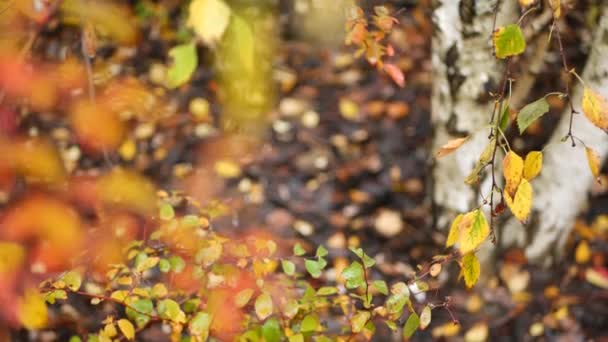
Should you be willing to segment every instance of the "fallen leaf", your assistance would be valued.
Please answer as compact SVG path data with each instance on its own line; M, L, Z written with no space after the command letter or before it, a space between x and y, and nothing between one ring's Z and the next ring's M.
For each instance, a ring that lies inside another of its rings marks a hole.
M205 44L213 46L221 39L229 24L231 13L230 7L222 0L195 0L190 3L189 10L189 16L187 26L192 28L198 36L202 39Z
M176 46L169 50L169 54L173 60L173 61L167 73L167 86L170 88L176 88L186 83L191 77L197 67L198 61L196 47L194 43L189 43Z

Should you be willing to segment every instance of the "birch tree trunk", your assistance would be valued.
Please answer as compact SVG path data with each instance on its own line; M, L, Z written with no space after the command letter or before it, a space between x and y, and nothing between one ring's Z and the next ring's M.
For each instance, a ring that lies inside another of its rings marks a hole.
M433 41L433 66L435 71L432 104L432 120L435 131L433 151L453 138L470 135L471 139L455 153L436 162L433 173L434 181L433 192L438 228L446 228L456 214L468 211L480 204L479 191L465 184L464 180L472 168L488 141L488 124L493 106L487 92L496 90L505 66L493 57L490 35L493 27L493 9L497 1L439 0L433 14L436 31ZM544 152L544 166L540 176L533 181L534 191L534 210L528 225L524 226L515 219L510 219L499 231L502 246L515 245L525 247L527 256L534 263L549 263L559 255L576 217L585 204L589 188L594 180L588 168L583 145L579 143L573 148L570 142L560 142L569 130L569 110L562 117ZM608 56L608 4L602 4L600 22L595 31L589 58L582 76L588 85L604 96L608 96L608 65L605 61ZM603 162L608 154L608 135L588 122L582 114L574 117L573 133L596 151ZM499 11L496 26L517 21L518 14L517 1L503 1ZM573 92L572 100L579 113L582 93L582 86L575 86ZM490 180L486 179L480 186L481 191L489 192ZM488 259L491 247L481 252L480 259ZM470 13L464 10L471 3L474 10Z
M594 180L587 163L583 144L577 142L576 148L569 142L560 142L568 132L570 111L568 109L562 116L559 124L549 141L544 154L544 165L540 176L532 182L535 196L533 200L534 210L529 225L523 226L516 220L509 220L502 230L502 245L514 244L526 247L526 255L532 262L548 264L563 254L563 247L579 212L586 204L589 190ZM602 7L600 21L595 31L590 53L582 77L588 86L604 96L608 96L608 4L604 3ZM586 145L594 149L604 162L608 154L608 135L592 124L581 114L574 117L573 126L574 135L584 141ZM582 113L581 102L583 87L578 83L573 92L572 100L576 110Z
M494 57L491 37L494 25L494 14L497 1L441 0L436 2L433 17L435 32L432 43L432 62L434 73L434 79L432 101L432 122L434 129L433 152L451 139L464 136L471 136L470 140L456 152L444 158L437 160L433 172L434 185L433 190L437 226L444 229L456 214L464 212L477 205L478 197L477 192L463 182L465 178L471 170L488 141L489 129L483 129L489 124L492 108L489 92L496 89L501 80L504 68L503 64ZM496 20L496 26L516 21L519 13L517 1L502 1Z

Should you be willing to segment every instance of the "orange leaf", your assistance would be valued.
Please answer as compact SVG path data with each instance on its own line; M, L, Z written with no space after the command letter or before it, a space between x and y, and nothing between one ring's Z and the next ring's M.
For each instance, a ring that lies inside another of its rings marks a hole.
M401 69L395 65L393 64L387 63L383 65L384 70L392 79L399 87L404 87L405 83L404 75Z
M440 158L445 156L453 152L461 146L467 141L469 137L462 137L464 138L459 138L448 141L445 145L442 146L436 154L436 158Z

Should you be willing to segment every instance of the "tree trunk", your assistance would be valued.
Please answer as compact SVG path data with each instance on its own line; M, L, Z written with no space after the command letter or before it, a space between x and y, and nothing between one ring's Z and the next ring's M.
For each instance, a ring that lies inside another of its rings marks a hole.
M568 109L562 116L559 124L549 141L544 154L544 165L540 176L532 182L535 198L533 199L534 209L529 225L524 226L515 220L509 220L503 230L502 245L515 244L526 247L526 255L532 262L548 264L563 253L563 247L577 216L587 201L588 191L595 180L588 168L583 144L577 142L574 148L570 142L560 142L568 131L570 112ZM603 4L600 20L595 32L591 49L582 77L588 86L603 95L608 95L608 64L606 60L608 53L608 4ZM593 125L581 114L574 117L573 126L573 134L597 152L601 160L605 160L608 154L608 134ZM574 89L572 99L576 110L582 114L581 103L583 87L579 83Z
M435 131L433 151L453 138L471 135L470 140L456 152L449 156L436 161L433 172L434 184L433 194L436 211L437 228L445 229L456 214L468 211L481 203L479 191L465 184L464 180L473 167L488 142L488 124L493 106L487 92L496 90L505 66L493 56L490 35L492 31L494 1L443 0L437 2L433 17L436 27L436 33L433 40L434 85L432 103L432 120ZM503 246L515 244L526 248L527 255L532 262L545 263L559 255L550 251L560 251L580 210L584 206L589 187L594 180L588 168L583 145L579 143L574 149L569 142L563 143L559 141L568 133L569 111L563 115L544 152L544 166L540 176L533 181L534 191L534 210L528 225L524 226L515 219L510 219L499 232L503 232L500 239ZM608 95L608 64L602 61L608 54L608 6L603 4L600 22L596 30L589 58L582 76L589 86L604 95ZM608 135L592 125L581 114L574 117L573 133L589 146L595 148L603 161L608 153ZM517 1L500 1L504 4L500 8L496 26L517 21L518 14ZM572 99L575 107L580 113L582 87L575 86ZM485 178L480 187L484 193L489 193L490 180ZM488 260L493 247L481 252L480 258ZM468 3L484 3L473 5L473 11L465 11Z
M495 90L500 82L504 68L503 64L494 57L491 37L494 24L494 11L497 1L438 0L433 16L436 30L432 43L432 60L434 75L432 102L432 121L434 129L434 137L433 152L449 140L459 137L470 135L470 140L456 152L444 158L437 160L433 172L434 185L433 190L437 227L446 228L456 214L464 212L477 205L478 199L477 192L463 182L470 172L488 141L489 129L483 129L489 124L492 108L489 91ZM518 16L517 1L501 1L502 5L498 12L496 26L514 22Z

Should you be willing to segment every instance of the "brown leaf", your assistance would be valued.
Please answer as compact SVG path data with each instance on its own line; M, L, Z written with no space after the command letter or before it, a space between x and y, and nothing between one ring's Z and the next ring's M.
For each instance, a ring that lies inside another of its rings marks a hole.
M439 150L436 154L436 158L440 158L445 156L448 155L453 152L461 146L467 141L469 137L465 137L461 138L457 138L449 141L439 149Z

